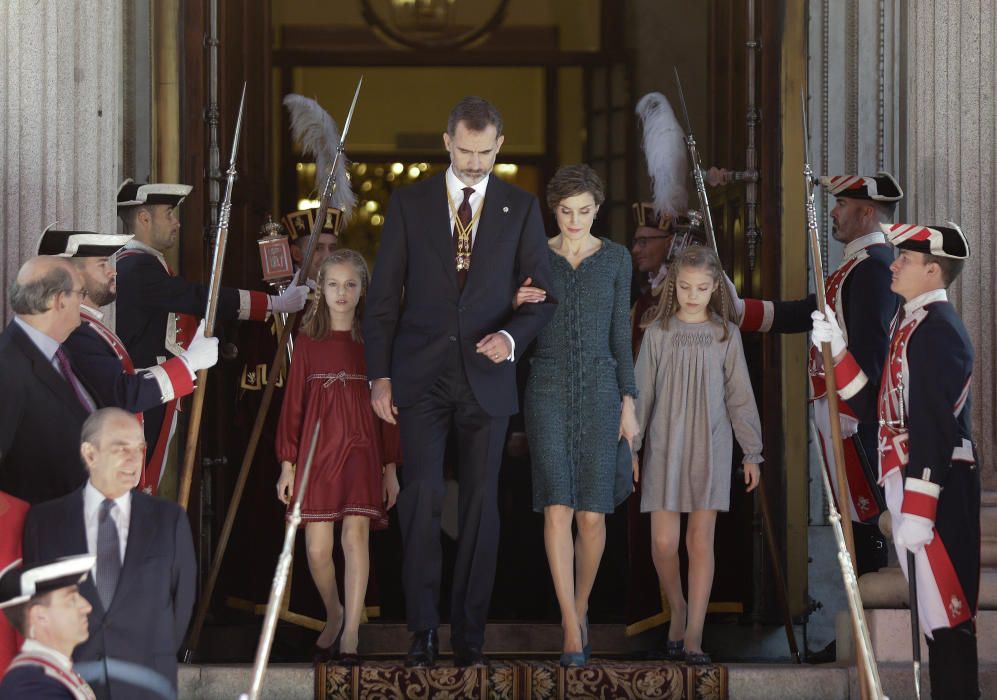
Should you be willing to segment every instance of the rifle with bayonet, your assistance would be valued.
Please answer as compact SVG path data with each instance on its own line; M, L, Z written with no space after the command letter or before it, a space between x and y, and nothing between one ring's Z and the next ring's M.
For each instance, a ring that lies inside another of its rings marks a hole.
M684 139L688 150L690 163L696 188L702 215L703 228L709 245L719 255L712 218L705 186L702 168L695 139L693 135L691 124L678 71L674 67L677 89L686 126Z
M227 242L232 202L232 196L237 173L236 165L240 139L246 92L246 83L244 82L233 139L224 198L220 206L219 220L209 284L208 296L205 317L204 337L212 337L214 329L226 246ZM186 510L188 505L202 414L207 380L207 370L198 370L197 375L197 384L193 397L184 456L178 491L178 504Z
M271 403L277 380L283 369L287 354L286 350L295 326L296 314L290 314L283 326L275 354L267 375L267 383L261 399L260 407L252 429L219 538L211 568L199 601L184 658L189 661L197 647L234 523ZM319 209L314 219L310 238L294 284L307 284L307 273L330 206L337 189L337 171L342 161L345 144L363 82L362 76L357 85L333 160L322 191Z
M864 699L871 692L877 700L884 697L871 647L868 642L868 634L855 575L856 561L852 528L847 506L850 492L845 467L845 459L840 419L839 400L831 344L826 342L821 344L832 447L838 491L838 502L844 504L844 514L838 518L842 535L838 542L844 551L838 552L851 609L861 694ZM811 167L809 153L809 137L805 96L801 90L801 109L804 144L804 166L803 173L805 182L807 227L818 310L827 317L826 290L815 204L814 189L818 182ZM822 462L822 471L826 471L822 453L818 447Z

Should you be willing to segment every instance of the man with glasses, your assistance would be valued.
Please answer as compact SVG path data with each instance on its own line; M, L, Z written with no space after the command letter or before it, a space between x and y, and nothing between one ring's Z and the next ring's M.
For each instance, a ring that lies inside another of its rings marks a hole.
M15 317L0 336L0 443L0 490L32 504L67 494L84 484L86 474L80 461L77 444L83 422L97 407L93 391L78 375L62 345L81 322L80 307L87 294L81 277L67 261L56 257L38 256L23 264L9 290L9 298Z
M120 338L103 321L104 314L98 309L116 301L116 272L108 259L133 237L125 234L107 234L85 231L46 229L39 243L39 254L59 256L68 260L80 275L88 296L80 308L82 324L67 337L64 347L79 376L94 392L94 397L101 406L113 406L138 414L193 392L196 371L213 366L217 360L217 337L205 338L201 327L187 348L180 355L148 367L136 366Z

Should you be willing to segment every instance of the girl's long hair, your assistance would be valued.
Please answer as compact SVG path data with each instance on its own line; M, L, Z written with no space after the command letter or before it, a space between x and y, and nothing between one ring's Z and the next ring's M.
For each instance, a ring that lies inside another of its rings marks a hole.
M355 310L351 332L353 339L358 342L362 342L361 323L370 277L369 269L366 261L360 253L350 249L342 248L331 253L321 265L318 273L316 298L310 306L302 325L302 330L308 337L318 340L325 338L331 330L331 313L324 294L324 287L329 268L344 264L352 266L360 279L361 287L359 300Z
M727 341L729 334L727 321L737 323L720 262L715 252L703 246L697 245L686 248L671 261L659 297L659 303L645 314L641 322L643 329L658 323L667 330L670 318L680 309L676 291L677 276L680 270L690 268L706 270L717 284L717 288L711 296L708 307L720 319L710 319L722 325L722 341Z

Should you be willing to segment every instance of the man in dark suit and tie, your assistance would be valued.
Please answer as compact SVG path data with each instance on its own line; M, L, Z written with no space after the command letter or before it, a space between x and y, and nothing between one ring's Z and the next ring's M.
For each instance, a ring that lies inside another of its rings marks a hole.
M61 345L80 324L80 305L87 293L81 279L68 261L56 257L40 256L24 262L10 288L10 301L15 317L0 336L0 490L29 503L37 503L62 496L80 487L87 477L77 447L82 423L96 407L92 394L78 376Z
M496 178L491 171L503 142L501 117L495 107L481 98L467 97L453 107L443 139L452 161L446 172L394 193L389 204L364 319L365 348L374 409L383 420L399 423L405 460L404 482L398 503L404 545L403 574L408 626L415 636L405 663L410 666L433 666L438 652L439 597L442 560L440 522L444 494L443 457L451 422L456 426L459 450L459 534L451 601L451 641L457 666L488 664L482 648L494 577L499 528L496 487L509 416L519 410L514 363L553 315L555 301L522 305L514 311L511 302L519 285L531 276L534 286L549 289L550 270L543 223L537 198Z
M194 600L196 563L188 517L178 505L134 490L142 471L146 446L143 430L136 417L120 409L108 408L93 413L83 425L80 452L90 475L85 487L59 499L32 507L26 519L24 533L24 561L28 564L60 556L88 553L96 556L95 574L79 587L93 608L89 618L90 638L73 652L77 670L90 684L100 699L174 698L177 691L177 653L187 628Z

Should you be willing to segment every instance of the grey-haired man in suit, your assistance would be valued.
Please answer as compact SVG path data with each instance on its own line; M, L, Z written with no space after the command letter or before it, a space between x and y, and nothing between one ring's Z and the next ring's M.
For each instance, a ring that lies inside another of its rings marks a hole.
M95 574L79 587L94 609L90 614L90 638L73 652L77 669L101 699L176 698L177 686L177 653L187 628L195 595L196 564L190 527L185 512L176 504L134 490L143 469L146 444L142 427L133 415L115 407L94 412L83 425L80 452L90 476L83 488L58 499L32 507L26 518L24 536L24 559L26 564L62 556L88 553L96 556Z

